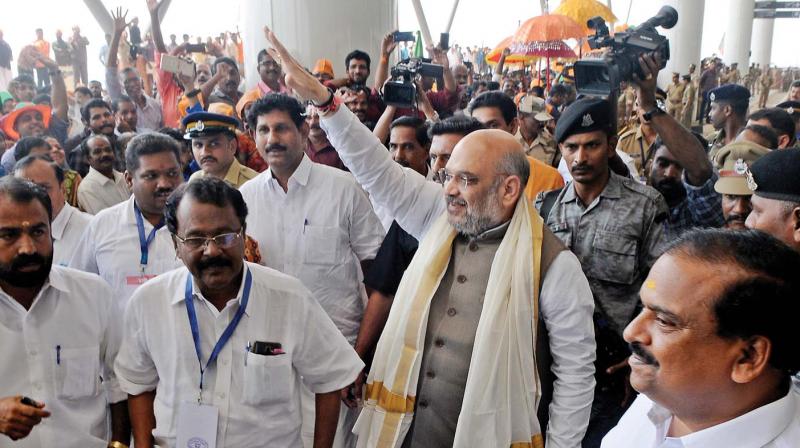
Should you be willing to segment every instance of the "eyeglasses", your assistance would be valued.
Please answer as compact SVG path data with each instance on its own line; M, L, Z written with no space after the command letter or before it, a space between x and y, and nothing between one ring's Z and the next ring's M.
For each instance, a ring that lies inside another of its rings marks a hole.
M212 240L218 248L227 249L232 247L242 238L242 230L236 231L238 232L220 234L213 237L191 237L183 238L177 235L174 235L186 248L193 251L203 249L203 251Z
M466 174L457 174L457 175L450 173L444 168L441 168L437 173L439 179L444 186L451 181L454 177L457 178L459 186L463 186L463 189L467 189L469 185L475 185L479 180L479 178L475 176L470 176Z

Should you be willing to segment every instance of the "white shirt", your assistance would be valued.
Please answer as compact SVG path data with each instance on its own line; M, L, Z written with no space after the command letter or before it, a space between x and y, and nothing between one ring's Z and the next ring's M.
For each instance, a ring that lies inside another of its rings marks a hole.
M77 194L79 207L88 213L95 215L104 209L108 208L126 200L130 197L131 193L124 178L123 174L115 170L113 172L114 180L112 180L93 168L90 167L88 174L79 184Z
M362 290L359 260L374 259L385 233L364 192L349 173L313 162L303 154L303 159L288 181L288 191L284 192L269 169L243 185L239 190L248 206L247 227L248 234L257 241L266 266L298 278L312 293L347 339L354 344L363 313Z
M134 211L134 195L127 201L105 210L93 217L78 244L68 266L81 270L98 274L113 288L115 300L121 312L135 289L142 283L153 276L172 270L182 265L176 254L171 236L166 226L159 229L148 247L148 262L142 273L139 236ZM143 220L145 237L152 231L153 227L146 219Z
M24 395L44 403L51 415L34 428L28 437L13 443L6 436L0 435L0 446L29 447L105 447L110 439L107 428L109 418L108 405L127 399L127 395L122 392L113 373L113 361L118 351L120 339L118 319L120 314L112 312L111 290L99 277L59 266L53 266L47 281L27 311L16 301L0 289L0 397Z
M787 395L780 399L725 422L700 431L676 438L666 436L672 420L672 413L649 399L641 393L616 426L603 438L601 448L733 448L795 448L800 445L800 383L795 382Z
M87 227L92 216L77 209L66 203L59 213L53 220L51 224L51 232L53 239L53 263L63 266L67 266L73 254L73 252L80 238Z
M216 360L204 373L203 402L219 408L217 447L301 447L300 378L313 393L333 392L350 384L363 367L363 363L308 291L296 279L259 265L244 263L253 276L248 306L239 324ZM181 402L198 400L200 371L185 305L185 286L188 270L184 267L162 275L142 286L132 297L126 311L123 341L115 366L122 390L133 395L156 390L154 410L156 419L155 440L161 447L174 447L176 434L176 413ZM204 367L213 348L239 307L243 288L220 312L203 297L194 283L194 301L201 341ZM248 353L247 344L256 341L280 343L286 354L271 356Z
M544 279L539 304L547 329L553 362L551 368L556 377L550 411L549 427L547 433L547 446L551 448L579 447L587 426L595 384L594 375L595 343L592 317L594 305L588 282L576 257L570 251L563 251L553 261ZM433 222L447 210L441 184L427 180L417 172L403 168L394 162L379 140L346 108L341 107L334 115L322 118L320 123L345 164L375 202L388 208L403 229L421 241Z

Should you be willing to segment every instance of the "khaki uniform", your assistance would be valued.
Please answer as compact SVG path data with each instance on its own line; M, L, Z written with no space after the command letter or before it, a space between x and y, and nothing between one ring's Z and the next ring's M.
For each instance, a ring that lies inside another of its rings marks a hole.
M679 120L684 127L690 128L693 120L695 108L696 94L696 89L691 81L685 85L685 88L682 100L682 107Z
M679 120L682 109L682 101L685 88L684 84L679 82L677 85L673 83L669 85L666 92L667 94L667 113Z
M238 189L247 181L256 177L259 173L249 167L242 165L234 158L234 159L224 179L229 184L237 189ZM190 175L189 181L201 178L206 175L202 169Z
M708 158L713 164L717 154L721 148L725 146L725 130L723 129L707 137L709 144ZM718 170L721 167L715 166Z
M650 156L654 148L646 143L640 124L620 135L616 149L630 155L633 159L639 177L643 176L645 167Z
M728 75L728 83L735 84L739 84L741 79L741 76L739 71L738 68L731 70Z
M618 124L618 129L622 129L628 125L631 119L633 113L635 101L635 90L629 85L625 90L621 92L618 98L617 108Z
M654 262L664 252L664 226L668 217L668 208L661 194L656 190L630 179L611 173L608 183L602 193L588 206L581 203L571 182L559 193L545 221L554 234L577 256L588 279L594 296L597 310L603 312L610 320L619 336L633 317L639 300L639 289ZM537 209L541 207L543 195L538 196L536 202Z
M526 154L543 163L551 167L557 167L561 158L560 152L556 146L555 141L547 129L542 127L536 139L529 145L522 136L521 131L517 130L516 137L524 149Z
M758 106L760 108L766 107L766 103L772 86L773 80L771 76L769 71L767 70L760 76L758 81L760 92Z

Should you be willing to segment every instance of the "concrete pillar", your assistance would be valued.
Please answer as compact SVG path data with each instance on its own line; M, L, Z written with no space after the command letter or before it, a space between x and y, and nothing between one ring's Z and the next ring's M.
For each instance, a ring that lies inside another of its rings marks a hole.
M316 0L242 0L240 21L245 55L245 70L248 89L254 87L258 80L257 65L257 55L260 50L266 48L267 42L262 28L266 25L270 27L299 62L310 69L318 58L326 58L332 61L336 78L346 76L345 56L354 49L364 50L372 57L371 69L374 74L380 59L380 46L383 36L397 28L397 0L338 0L334 2L323 2Z
M749 66L750 60L751 36L752 36L754 17L754 0L729 0L726 4L728 11L728 16L722 57L725 64L730 65L737 62L740 70L744 70Z
M687 74L690 63L699 66L701 55L701 46L704 14L705 0L666 0L664 4L671 6L678 12L678 23L670 30L657 29L669 39L670 45L670 59L667 63L666 68L659 73L659 85L665 88L671 81L671 72L678 72L682 74ZM658 12L658 5L654 4L651 16Z
M771 61L771 54L773 39L774 23L775 19L759 18L753 20L752 48L751 63L760 64L761 67L767 67Z

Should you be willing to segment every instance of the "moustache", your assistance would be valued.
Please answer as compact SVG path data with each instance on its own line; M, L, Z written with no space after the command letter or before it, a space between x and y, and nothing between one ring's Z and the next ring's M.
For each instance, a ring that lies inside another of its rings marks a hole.
M110 156L107 156L100 158L98 161L102 163L112 163L114 162L114 158Z
M197 264L198 271L203 271L210 268L217 267L232 267L231 261L226 258L219 256L201 259Z
M725 224L728 224L734 222L741 222L743 225L748 217L745 215L735 214L731 214L725 219Z
M629 347L632 353L638 357L643 363L656 367L660 366L659 365L658 361L649 353L637 342L629 343Z
M163 189L158 189L154 192L154 196L157 197L167 197L175 190L171 188L161 188Z
M409 162L403 159L399 160L396 160L396 163L406 168L410 168L410 166Z
M455 205L462 206L466 207L467 205L466 201L464 199L456 197L451 195L448 195L445 197L447 205Z
M218 162L216 158L212 156L206 156L202 158L201 157L200 163L202 164L208 162L214 162L214 163Z
M285 151L287 150L286 146L278 144L271 144L273 145L268 145L265 149L266 152L280 152Z
M587 164L580 164L576 165L573 165L571 171L574 172L586 172L591 170L591 166Z
M13 259L10 268L15 271L19 270L26 267L39 265L40 267L46 263L46 259L38 253L33 254L25 254L19 255Z

